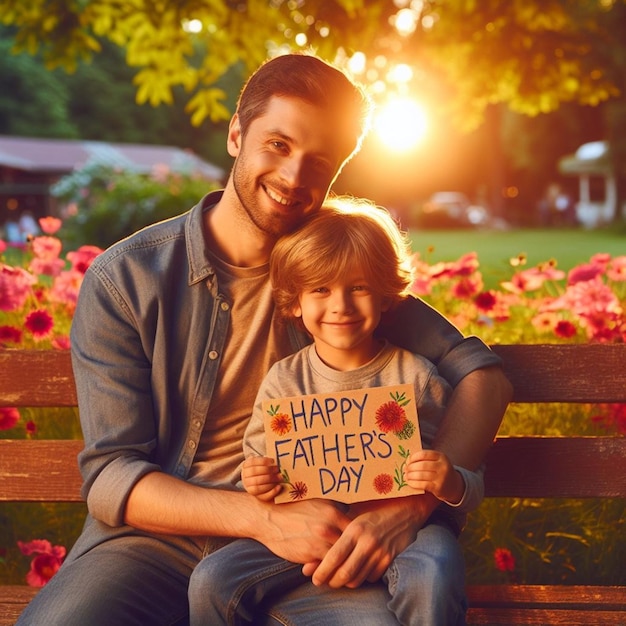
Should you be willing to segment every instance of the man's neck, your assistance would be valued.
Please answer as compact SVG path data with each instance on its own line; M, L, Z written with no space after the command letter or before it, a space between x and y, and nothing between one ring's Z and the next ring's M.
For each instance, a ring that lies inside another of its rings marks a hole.
M218 203L211 210L206 212L204 217L205 235L207 243L214 253L229 264L240 267L256 267L267 263L275 241L270 240L261 233L251 224L247 224L238 216L242 215L230 204L238 201L232 189L227 187Z

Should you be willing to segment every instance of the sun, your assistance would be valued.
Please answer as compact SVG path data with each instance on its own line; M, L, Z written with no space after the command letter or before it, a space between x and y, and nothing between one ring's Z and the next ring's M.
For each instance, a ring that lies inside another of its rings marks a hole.
M374 129L380 141L391 150L400 152L409 150L419 144L424 138L428 129L428 119L425 109L416 101L410 98L398 97L389 100L379 108L374 120Z

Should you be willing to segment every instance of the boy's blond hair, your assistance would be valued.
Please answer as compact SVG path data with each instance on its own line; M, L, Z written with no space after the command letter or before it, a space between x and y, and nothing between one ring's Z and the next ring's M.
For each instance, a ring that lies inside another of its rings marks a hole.
M410 250L408 241L387 210L366 200L345 196L337 196L326 200L322 208L299 229L280 238L274 247L270 257L270 277L277 311L284 318L294 318L293 312L304 290L332 283L355 267L359 268L371 288L394 306L407 295L411 283Z

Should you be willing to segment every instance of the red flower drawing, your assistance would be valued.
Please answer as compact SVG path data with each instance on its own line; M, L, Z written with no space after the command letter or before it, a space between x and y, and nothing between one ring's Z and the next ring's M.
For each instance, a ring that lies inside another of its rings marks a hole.
M270 422L270 427L273 432L281 436L284 435L290 431L292 426L291 418L285 413L279 413L280 405L274 406L270 406L268 413L272 418Z
M405 410L395 401L389 401L380 406L376 412L376 424L381 431L385 433L392 432L396 433L401 431L404 427L407 419Z
M296 481L296 483L290 484L291 488L289 492L290 498L293 500L300 500L306 497L308 490L307 484L301 481Z
M381 473L374 478L373 485L376 492L382 495L387 494L391 492L393 488L393 479L391 475L386 473Z

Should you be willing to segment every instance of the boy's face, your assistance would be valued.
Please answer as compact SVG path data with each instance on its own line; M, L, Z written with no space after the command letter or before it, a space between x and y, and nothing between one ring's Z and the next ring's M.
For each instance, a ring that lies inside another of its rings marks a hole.
M244 137L236 115L231 122L228 141L228 151L235 159L232 174L233 185L243 210L258 229L265 234L276 238L297 228L307 216L318 210L326 196L343 160L336 133L328 122L328 111L297 98L276 96L271 98L264 113L251 122Z
M315 286L302 292L299 299L299 303L294 310L294 315L301 318L304 325L314 339L318 355L328 364L336 369L347 370L356 368L370 361L379 351L380 347L373 334L380 321L381 313L387 309L389 305L380 295L373 290L358 269L353 269L344 276L327 284Z

